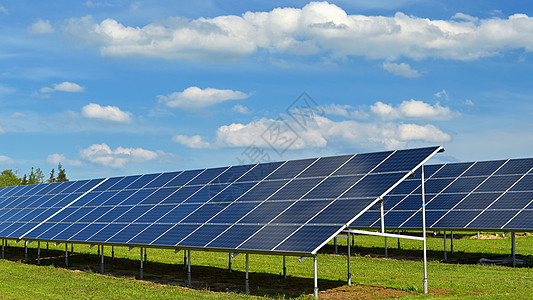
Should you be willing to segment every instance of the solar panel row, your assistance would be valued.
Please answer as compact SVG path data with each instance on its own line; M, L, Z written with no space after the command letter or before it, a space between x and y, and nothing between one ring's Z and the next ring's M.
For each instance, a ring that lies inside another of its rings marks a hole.
M512 159L506 160L446 164L425 166L425 171L427 178L425 183L426 201L426 224L428 228L443 230L458 230L462 229L477 230L517 230L528 231L533 230L533 159ZM416 200L420 201L421 193L419 180L412 178L406 180L396 188L386 200L384 205L385 213L385 227L393 229L418 229L422 227L422 216ZM351 226L355 228L364 228L379 227L380 218L379 207L375 206L354 222Z
M441 146L415 149L330 157L176 172L25 186L0 188L0 237L42 240L170 247L293 253L316 253L318 248L338 233L352 220L368 208L437 152L442 151Z

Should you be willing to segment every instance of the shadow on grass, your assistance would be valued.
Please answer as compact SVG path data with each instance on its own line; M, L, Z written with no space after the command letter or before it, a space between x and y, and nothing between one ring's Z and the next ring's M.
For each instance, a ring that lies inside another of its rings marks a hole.
M355 245L351 249L352 255L356 255L364 257L381 258L400 260L414 261L418 262L423 260L423 249L399 249L396 247L387 249L387 256L385 256L385 247L367 247ZM428 261L436 261L454 264L479 264L480 259L501 260L506 257L510 258L512 255L505 255L486 252L472 252L456 251L452 254L450 250L447 253L447 261L444 257L444 251L432 250L427 250L427 255ZM516 259L524 261L522 265L517 265L517 267L533 267L533 256L525 256L516 254ZM335 254L335 246L327 244L318 253L325 254ZM338 247L337 255L347 255L347 249L346 245ZM512 267L512 263L509 259L508 262L499 265Z
M283 278L282 274L275 274L255 272L251 268L249 276L250 295L263 296L276 298L295 297L311 297L313 293L313 278L298 277L287 275L287 279ZM230 271L226 268L191 265L192 289L220 292L236 292L243 293L245 285L245 271ZM144 276L143 280L159 284L181 286L187 286L187 270L183 263L175 264L155 262L148 260L143 269ZM140 269L140 261L126 258L113 258L106 256L104 274L112 277L139 279ZM68 261L69 265L68 269L96 273L100 273L100 256L93 254L69 252ZM52 265L61 268L65 268L65 251L41 249L40 265L45 266ZM25 262L24 247L6 247L5 258L14 261ZM318 286L321 291L336 289L345 285L346 281L339 281L323 279L318 279ZM37 264L37 249L28 247L28 264Z

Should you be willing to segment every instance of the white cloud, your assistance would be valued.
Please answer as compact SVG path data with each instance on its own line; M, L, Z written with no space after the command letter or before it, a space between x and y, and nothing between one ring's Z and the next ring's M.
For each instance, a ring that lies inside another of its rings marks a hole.
M84 164L80 161L76 160L67 159L65 155L56 153L48 155L46 161L51 164L57 164L61 163L62 165L69 166L80 166Z
M247 94L240 91L235 91L227 89L220 89L210 88L202 89L196 86L192 86L181 92L175 92L166 96L162 95L157 96L160 102L170 107L176 108L193 109L203 108L209 106L229 100L235 100L248 98L250 95Z
M460 13L456 13L453 17L452 15L452 19L457 19L466 21L474 23L478 22L479 18L475 17L462 13L458 12Z
M51 25L49 20L41 20L42 19L39 20L28 27L28 33L31 35L42 35L49 34L55 32L55 30Z
M413 124L400 124L398 130L400 140L406 141L417 140L432 142L447 142L451 140L451 136L445 133L433 125L429 124L424 126Z
M474 106L475 106L474 102L472 100L468 99L464 101L464 105L473 107Z
M201 136L197 135L191 136L179 135L177 135L172 138L173 141L181 144L189 148L199 149L202 148L207 148L210 146L209 142L204 141Z
M347 117L351 113L348 111L354 108L350 105L329 104L328 104L326 105L321 106L325 114L332 115L342 116Z
M340 58L351 56L363 56L367 58L394 61L402 57L418 60L428 58L467 60L499 55L504 52L520 49L533 51L533 18L523 14L515 14L506 18L496 17L479 19L459 13L449 20L438 20L397 13L392 16L381 16L351 15L337 5L324 2L310 2L302 8L276 8L267 12L247 12L241 15L225 15L212 18L203 17L191 20L178 17L162 22L148 24L142 27L129 26L111 18L98 22L89 17L69 19L64 26L65 33L74 39L85 41L89 46L96 47L103 56L123 57L134 56L174 59L221 61L235 61L257 52L286 53L297 55L319 55Z
M107 144L103 143L101 144L94 144L80 151L80 155L82 159L92 163L112 168L124 168L128 163L135 162L139 163L140 162L152 161L166 154L160 150L156 152L140 148L130 148L118 147L113 151Z
M128 112L121 111L118 107L114 106L101 106L94 103L90 103L82 108L81 112L84 117L89 118L107 121L121 123L132 123L132 118Z
M237 112L241 114L249 114L250 112L250 110L246 107L240 104L238 104L233 107L233 111Z
M5 14L8 15L9 13L8 8L7 10L4 6L0 5L0 12Z
M14 160L7 156L0 155L0 165L10 165L14 163Z
M398 63L400 64L389 62L383 62L382 67L387 71L395 75L402 76L400 77L413 78L419 77L421 76L420 72L411 68L409 64L405 63Z
M380 119L384 120L407 119L441 120L449 120L459 116L460 113L453 111L448 107L444 107L437 103L435 105L412 99L407 101L403 101L398 107L394 107L391 105L380 102L377 102L370 107L371 112Z
M235 123L217 128L215 143L211 146L220 147L247 147L253 145L264 148L274 147L280 152L285 149L323 148L330 144L337 146L355 147L365 149L377 149L385 147L391 149L402 147L413 141L418 141L435 143L449 141L452 137L430 123L424 126L413 124L395 124L390 122L378 124L374 123L362 123L351 120L343 121L334 121L328 118L320 116L315 116L309 121L305 130L293 121L286 121L287 123L277 120L263 118L246 124ZM280 126L281 130L275 130Z
M0 128L0 135L5 134L5 131L1 125Z
M445 91L444 89L434 94L435 97L444 99L445 100L449 100L449 96L446 90Z
M58 91L67 92L77 93L78 92L82 92L86 89L85 88L75 83L69 82L63 82L59 84L54 84L53 87L45 87L41 88L41 93L49 93Z

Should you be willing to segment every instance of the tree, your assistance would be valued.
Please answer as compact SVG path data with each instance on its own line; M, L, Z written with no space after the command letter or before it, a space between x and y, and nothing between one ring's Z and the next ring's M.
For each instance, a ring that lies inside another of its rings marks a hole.
M24 174L22 179L20 183L22 185L27 185L28 183L27 176L28 175Z
M0 173L0 186L7 186L20 185L21 183L21 181L11 169L7 170L5 170Z
M50 173L50 176L48 180L46 181L49 183L51 183L56 182L55 173L55 169L52 169Z
M64 182L69 181L67 177L66 176L66 172L64 168L63 170L61 163L59 163L58 166L58 174L56 178L56 182Z

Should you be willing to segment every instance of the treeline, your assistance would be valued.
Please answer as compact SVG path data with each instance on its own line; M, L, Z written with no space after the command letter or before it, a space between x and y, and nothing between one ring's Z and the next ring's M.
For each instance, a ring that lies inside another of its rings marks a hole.
M46 179L44 174L40 168L31 168L30 174L24 174L20 177L17 176L17 172L10 169L3 170L0 174L0 187L9 186L21 185L38 184L44 183L63 182L69 181L66 175L66 171L59 162L57 170L57 176L55 169L52 169L49 175L48 179Z

